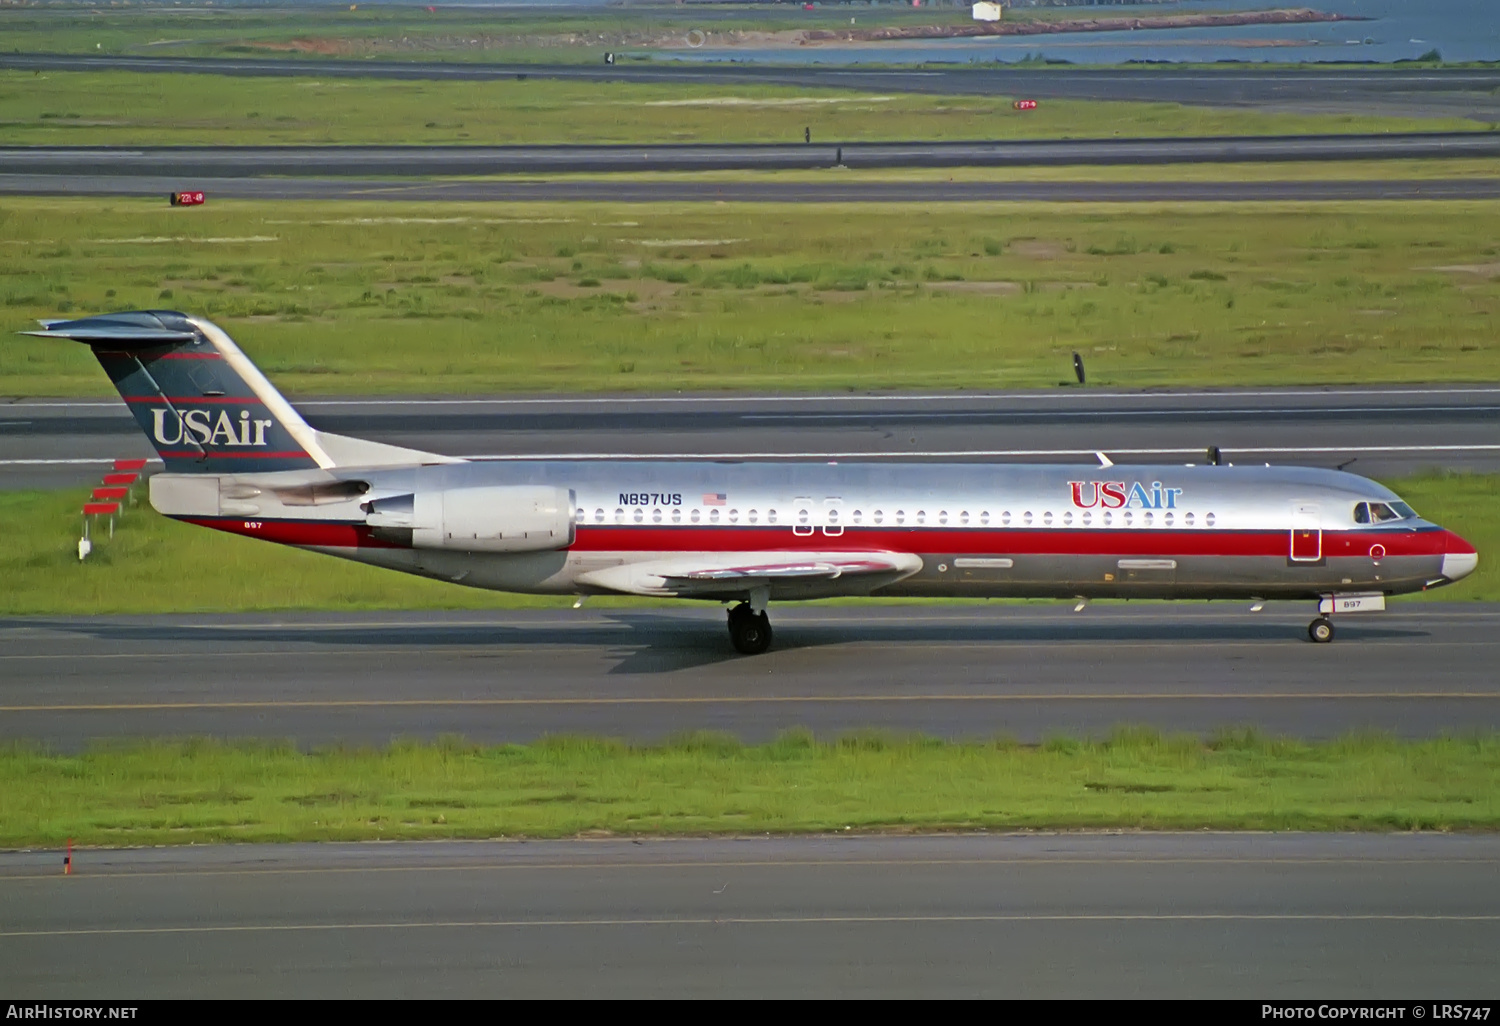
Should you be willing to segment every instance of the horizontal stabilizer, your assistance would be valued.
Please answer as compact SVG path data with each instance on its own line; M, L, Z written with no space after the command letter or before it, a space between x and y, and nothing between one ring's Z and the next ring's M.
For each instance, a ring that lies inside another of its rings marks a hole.
M73 320L42 320L43 330L22 332L29 336L70 340L92 345L109 345L127 348L150 348L158 346L191 343L199 338L199 334L181 313L170 311L140 311L104 315Z

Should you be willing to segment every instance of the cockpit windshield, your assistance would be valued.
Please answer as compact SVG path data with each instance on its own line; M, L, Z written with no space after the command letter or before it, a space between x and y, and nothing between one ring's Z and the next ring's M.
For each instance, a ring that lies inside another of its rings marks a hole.
M1418 517L1412 506L1399 500L1390 502L1362 502L1355 505L1353 517L1356 524L1379 524Z

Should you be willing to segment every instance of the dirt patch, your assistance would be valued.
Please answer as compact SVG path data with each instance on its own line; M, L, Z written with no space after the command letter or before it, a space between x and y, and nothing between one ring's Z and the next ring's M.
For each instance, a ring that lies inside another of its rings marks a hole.
M1064 245L1058 242L1032 239L1033 240L1017 240L1008 244L1006 248L1012 254L1033 259L1056 259L1066 255L1067 251Z
M352 52L353 48L348 40L325 38L305 38L281 42L255 42L242 44L254 49L283 52L297 52L312 53L327 56L337 56Z
M1464 273L1487 276L1500 276L1500 261L1483 264L1453 265L1437 266L1417 269L1457 273Z
M1022 292L1020 283L1009 281L959 281L955 282L933 282L925 283L924 287L937 290L984 294L1014 294Z

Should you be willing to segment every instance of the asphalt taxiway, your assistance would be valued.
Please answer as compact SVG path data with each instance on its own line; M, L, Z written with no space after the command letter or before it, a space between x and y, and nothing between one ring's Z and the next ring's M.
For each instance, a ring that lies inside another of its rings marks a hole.
M294 402L316 428L456 456L485 457L858 458L1091 462L1102 448L1117 462L1202 462L1207 446L1219 446L1228 461L1340 466L1368 476L1397 476L1432 467L1477 471L1500 471L1500 385L1122 391L1104 388L1060 388L992 394L811 394L799 396L309 397ZM0 402L0 489L89 485L113 458L155 457L148 442L118 398L35 399Z
M27 998L276 997L919 997L1340 999L1484 998L1495 991L1493 952L1500 937L1500 840L1492 836L1371 835L1042 835L1024 836L854 837L250 846L74 852L74 875L63 877L59 852L0 853L0 987Z
M481 743L526 742L548 734L590 734L651 741L688 731L716 729L755 743L800 726L827 737L869 727L955 738L1101 736L1122 724L1147 723L1164 731L1209 734L1224 727L1253 726L1271 734L1323 738L1369 728L1415 737L1500 730L1500 605L1475 603L1439 604L1392 600L1390 613L1342 617L1334 643L1316 646L1305 638L1312 604L1274 604L1255 614L1244 603L1100 603L1075 614L1070 604L773 606L776 647L753 659L733 654L718 606L469 612L33 618L0 619L0 739L23 739L75 751L97 738L198 735L287 739L304 746L460 735Z
M0 174L0 195L75 196L166 196L180 190L196 190L219 199L296 200L302 199L443 202L590 202L615 203L710 202L781 203L1070 202L1292 202L1429 200L1491 200L1500 197L1500 179L1357 180L1149 182L1030 181L1026 182L776 181L717 181L577 179L480 181L444 179L410 180L351 178L210 178L166 173L153 175Z
M1486 132L1450 132L1283 136L1225 136L1210 138L1054 139L979 141L919 141L777 144L537 145L485 146L416 145L266 146L0 146L0 174L91 176L175 175L214 178L229 176L431 176L733 170L755 171L830 168L871 169L1252 162L1489 157L1500 155L1500 136Z

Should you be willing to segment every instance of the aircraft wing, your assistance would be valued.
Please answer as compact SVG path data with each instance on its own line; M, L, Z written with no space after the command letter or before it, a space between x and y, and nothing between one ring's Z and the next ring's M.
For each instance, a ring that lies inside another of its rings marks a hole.
M914 554L891 552L741 552L694 554L622 565L582 574L578 582L600 590L642 595L690 597L736 597L764 587L772 599L867 593L873 589L902 579L922 569L922 560Z

